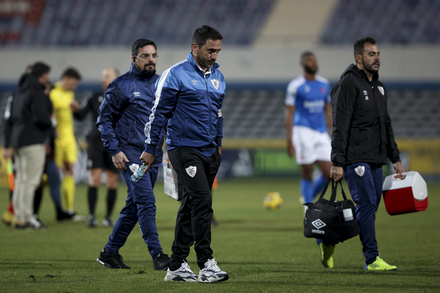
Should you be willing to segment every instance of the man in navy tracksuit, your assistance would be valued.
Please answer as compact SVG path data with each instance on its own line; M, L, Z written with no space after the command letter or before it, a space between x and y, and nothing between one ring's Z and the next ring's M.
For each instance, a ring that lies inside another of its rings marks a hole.
M108 242L96 261L110 268L119 268L130 269L123 262L122 258L118 252L125 243L128 236L138 221L145 242L153 259L153 265L155 270L163 270L168 268L170 258L162 250L158 235L155 218L156 214L155 198L153 190L162 156L163 135L160 130L156 146L152 152L159 158L157 163L137 182L131 181L131 176L141 164L139 157L144 148L144 138L143 129L150 115L154 100L154 84L158 78L156 72L157 52L155 43L147 39L138 39L132 45L132 62L130 71L115 79L109 86L99 110L97 124L104 145L112 156L112 160L116 168L123 171L123 175L128 188L128 194L125 205L116 221Z
M223 121L221 109L225 93L225 81L223 75L218 69L219 65L215 62L221 49L222 35L213 28L205 25L195 30L192 41L192 52L188 55L187 59L176 64L163 73L157 83L156 92L156 98L149 121L145 126L146 142L146 148L141 157L143 163L150 167L155 161L155 150L160 143L160 130L167 124L167 149L171 163L178 175L178 180L183 183L184 189L181 206L177 215L175 231L175 238L172 248L173 253L165 281L177 281L213 283L228 280L228 274L220 269L212 255L211 242L211 222L213 217L211 188L221 161L221 142L223 135ZM194 243L197 256L197 261L201 270L198 277L192 271L185 261Z
M387 96L384 86L378 79L378 72L380 65L380 54L375 39L369 37L355 41L354 50L356 65L350 65L342 75L340 80L331 93L333 120L332 154L331 158L333 163L329 174L335 181L339 181L343 176L347 181L352 197L356 204L356 217L360 227L360 236L363 247L366 270L395 270L396 266L390 265L380 258L375 233L375 217L381 197L383 176L382 165L386 164L388 158L392 163L398 178L403 178L402 173L405 171L400 161L399 152L394 136L390 118L387 109ZM324 266L331 268L333 264L332 254L334 250L334 246L321 243L321 259Z

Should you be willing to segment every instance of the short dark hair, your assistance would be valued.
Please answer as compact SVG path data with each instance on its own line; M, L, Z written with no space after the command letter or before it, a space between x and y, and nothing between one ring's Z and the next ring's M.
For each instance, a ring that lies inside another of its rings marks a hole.
M50 66L42 62L36 62L35 64L31 65L31 71L30 73L35 76L40 77L44 74L49 72L51 68L50 67Z
M71 68L68 68L63 72L62 77L75 78L73 79L81 80L81 76L78 71L74 68L70 67Z
M310 56L315 56L315 54L311 51L304 51L301 55L300 61L302 61L305 57Z
M132 56L137 56L139 49L144 47L148 45L152 45L157 51L157 47L155 43L151 40L143 38L139 39L137 39L132 45Z
M366 37L356 41L354 45L354 56L356 61L356 55L362 55L364 50L364 47L365 43L369 43L373 45L377 44L376 43L376 41L374 38L370 37Z
M199 47L200 48L204 45L205 45L207 40L209 39L216 40L220 40L224 39L220 32L213 28L207 25L203 25L195 30L195 31L192 38L192 43L196 43Z

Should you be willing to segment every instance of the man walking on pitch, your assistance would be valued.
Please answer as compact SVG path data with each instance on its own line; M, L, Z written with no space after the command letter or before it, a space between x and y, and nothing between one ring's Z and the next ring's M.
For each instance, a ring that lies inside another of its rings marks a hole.
M223 135L223 120L221 110L225 92L225 81L223 75L218 69L219 65L215 62L221 49L222 35L214 28L204 25L194 32L192 40L192 50L184 61L179 62L164 72L157 83L154 106L149 121L145 126L146 148L141 157L142 162L147 165L147 170L153 166L155 159L155 150L160 143L160 131L167 124L167 149L171 163L178 175L178 180L183 183L184 191L180 208L177 215L175 231L175 238L172 248L172 254L170 266L165 277L165 281L178 281L212 283L228 280L229 276L217 266L211 247L211 225L213 214L211 188L221 161L221 143ZM197 263L201 270L198 277L192 271L186 261L193 243L197 256Z
M99 109L97 124L104 145L112 156L112 160L116 168L123 171L123 176L128 188L128 194L125 207L122 209L107 243L97 259L99 263L110 268L120 269L118 268L130 269L124 262L118 251L125 243L130 233L138 221L143 237L153 260L153 267L157 270L164 270L168 268L170 258L162 250L156 226L156 209L153 189L162 159L163 134L159 134L156 147L151 151L158 157L158 164L152 166L148 172L135 183L131 179L132 175L142 163L139 158L144 148L144 142L145 138L143 133L144 125L148 120L154 100L154 85L158 77L156 73L157 55L157 48L153 41L146 39L137 39L132 46L132 62L130 70L110 83L104 99Z
M324 187L330 175L331 161L330 162L331 145L331 141L327 131L327 127L332 128L330 97L329 95L330 89L330 84L328 80L316 74L318 70L318 66L315 55L309 51L305 51L301 57L301 65L303 68L304 74L296 78L289 83L285 100L286 109L285 112L285 124L288 146L288 155L293 158L296 154L296 163L301 167L301 179L300 184L302 199L305 204L313 203L313 199ZM314 181L312 180L313 170L315 162L320 168L322 175Z
M400 161L400 154L396 143L387 108L387 94L384 86L378 79L378 73L380 65L380 53L375 40L369 37L356 41L354 45L354 55L356 64L351 64L342 75L340 80L331 92L333 117L332 150L332 165L330 175L335 181L340 181L343 175L347 181L351 195L356 204L356 218L360 227L360 238L362 243L366 270L396 270L396 266L390 265L380 258L375 233L375 216L381 199L383 176L382 166L387 163L387 157L392 163L398 178L403 179L402 173L406 171ZM333 268L333 258L334 246L323 243L321 250L321 260L325 267Z

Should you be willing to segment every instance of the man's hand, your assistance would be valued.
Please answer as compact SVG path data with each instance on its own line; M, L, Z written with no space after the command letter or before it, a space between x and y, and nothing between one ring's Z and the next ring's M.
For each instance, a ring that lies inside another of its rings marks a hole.
M217 151L221 156L222 154L222 147L221 146L217 146Z
M13 148L7 148L3 150L3 155L5 159L12 159L14 153Z
M146 170L145 168L144 174L154 165L155 161L155 155L147 152L143 151L140 157L140 159L144 165L147 165Z
M112 160L114 165L117 169L126 171L127 170L125 166L125 162L127 162L128 164L129 161L125 155L121 150L120 152L113 156L112 155Z
M335 182L337 182L342 179L343 175L343 167L332 166L330 170L330 177L334 179Z
M288 140L287 145L287 151L290 158L294 158L295 152L295 150L293 144L291 140Z
M75 100L74 100L70 103L70 107L73 112L77 112L79 109L79 103Z
M405 176L401 174L405 172L405 170L401 162L397 162L393 164L393 167L395 171L396 175L393 177L400 179L404 179L405 177Z

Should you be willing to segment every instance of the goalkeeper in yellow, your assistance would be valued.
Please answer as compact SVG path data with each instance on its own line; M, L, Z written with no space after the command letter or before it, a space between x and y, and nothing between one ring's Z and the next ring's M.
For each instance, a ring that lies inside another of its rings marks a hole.
M56 83L54 87L50 92L50 98L52 102L57 122L56 130L57 134L55 140L55 162L58 167L63 173L63 179L61 185L61 191L64 208L68 213L73 214L74 210L75 183L74 176L74 165L77 160L77 147L74 132L72 109L78 109L79 105L74 98L74 91L77 87L81 78L80 74L76 69L68 68L63 73L60 81Z

